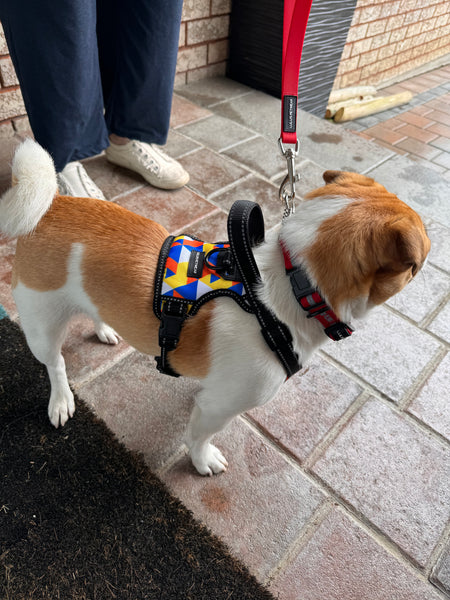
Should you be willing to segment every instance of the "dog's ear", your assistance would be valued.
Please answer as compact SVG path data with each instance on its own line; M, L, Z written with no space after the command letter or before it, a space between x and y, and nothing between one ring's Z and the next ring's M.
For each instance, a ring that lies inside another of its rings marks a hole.
M376 304L380 304L399 291L413 278L423 265L430 248L430 242L423 228L407 219L401 219L390 225L386 224L383 232L378 239L378 243L375 236L372 240L372 244L378 244L378 252L376 257L379 267L376 272L369 298Z
M342 171L332 170L328 170L323 173L323 178L326 184L334 183L337 178L341 175L342 175Z
M412 227L406 220L401 220L395 225L393 233L397 251L398 263L406 270L411 269L413 277L422 266L430 249L430 241L422 225Z

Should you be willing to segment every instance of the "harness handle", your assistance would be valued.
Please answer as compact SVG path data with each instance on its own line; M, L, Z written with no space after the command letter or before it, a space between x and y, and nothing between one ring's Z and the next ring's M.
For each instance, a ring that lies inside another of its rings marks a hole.
M277 356L285 370L287 377L291 376L301 368L298 357L293 348L293 339L288 327L275 316L258 298L258 288L261 282L261 276L251 248L264 242L264 220L260 206L253 202L245 200L239 200L234 202L230 210L227 224L229 241L246 290L246 296L260 324L262 335L271 349Z

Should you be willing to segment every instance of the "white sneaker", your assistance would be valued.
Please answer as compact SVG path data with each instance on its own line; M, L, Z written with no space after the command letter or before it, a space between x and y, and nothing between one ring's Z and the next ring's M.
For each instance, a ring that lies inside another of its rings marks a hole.
M75 197L88 197L106 200L106 199L102 192L89 176L80 162L75 161L67 164L63 170L57 174L57 179L59 194Z
M111 143L109 147L105 150L106 157L110 162L120 166L128 168L138 173L149 183L155 187L165 189L176 189L181 187L188 183L189 179L189 175L181 165L162 151L159 147L154 144L150 144L135 140L131 140L123 145Z

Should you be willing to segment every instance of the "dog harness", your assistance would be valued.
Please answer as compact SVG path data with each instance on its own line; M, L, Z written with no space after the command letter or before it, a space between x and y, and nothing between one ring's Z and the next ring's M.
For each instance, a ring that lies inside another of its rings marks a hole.
M183 324L186 318L195 315L203 304L217 296L227 296L233 298L244 310L249 310L245 297L245 290L241 278L234 265L229 244L225 242L210 244L191 236L183 234L176 236L170 236L165 240L160 253L156 277L154 307L155 314L161 321L159 332L159 342L161 349L161 356L156 358L158 370L166 374L177 376L167 361L167 353L177 346Z
M297 355L293 348L293 339L288 327L275 316L257 297L257 287L262 281L251 249L264 241L264 221L259 205L249 201L238 201L233 204L228 217L228 228L229 242L208 243L186 234L168 237L161 248L156 275L153 308L155 314L161 322L159 333L160 356L155 359L160 372L176 377L179 375L170 367L167 354L176 348L184 321L197 313L201 306L211 299L221 296L230 297L246 311L255 315L261 326L261 332L270 349L275 352L286 372L288 378L301 368ZM292 267L287 251L283 248L287 274L290 278L292 289L301 307L308 312L308 317L314 317L324 325L325 333L332 339L342 339L352 333L351 328L340 322L309 281L302 267ZM330 313L334 316L334 321L329 323Z

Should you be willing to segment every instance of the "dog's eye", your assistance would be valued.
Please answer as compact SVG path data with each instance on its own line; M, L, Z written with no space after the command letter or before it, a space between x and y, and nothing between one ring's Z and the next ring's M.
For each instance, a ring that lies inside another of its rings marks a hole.
M412 276L414 277L418 271L418 265L415 263L411 263L409 266L411 270Z

